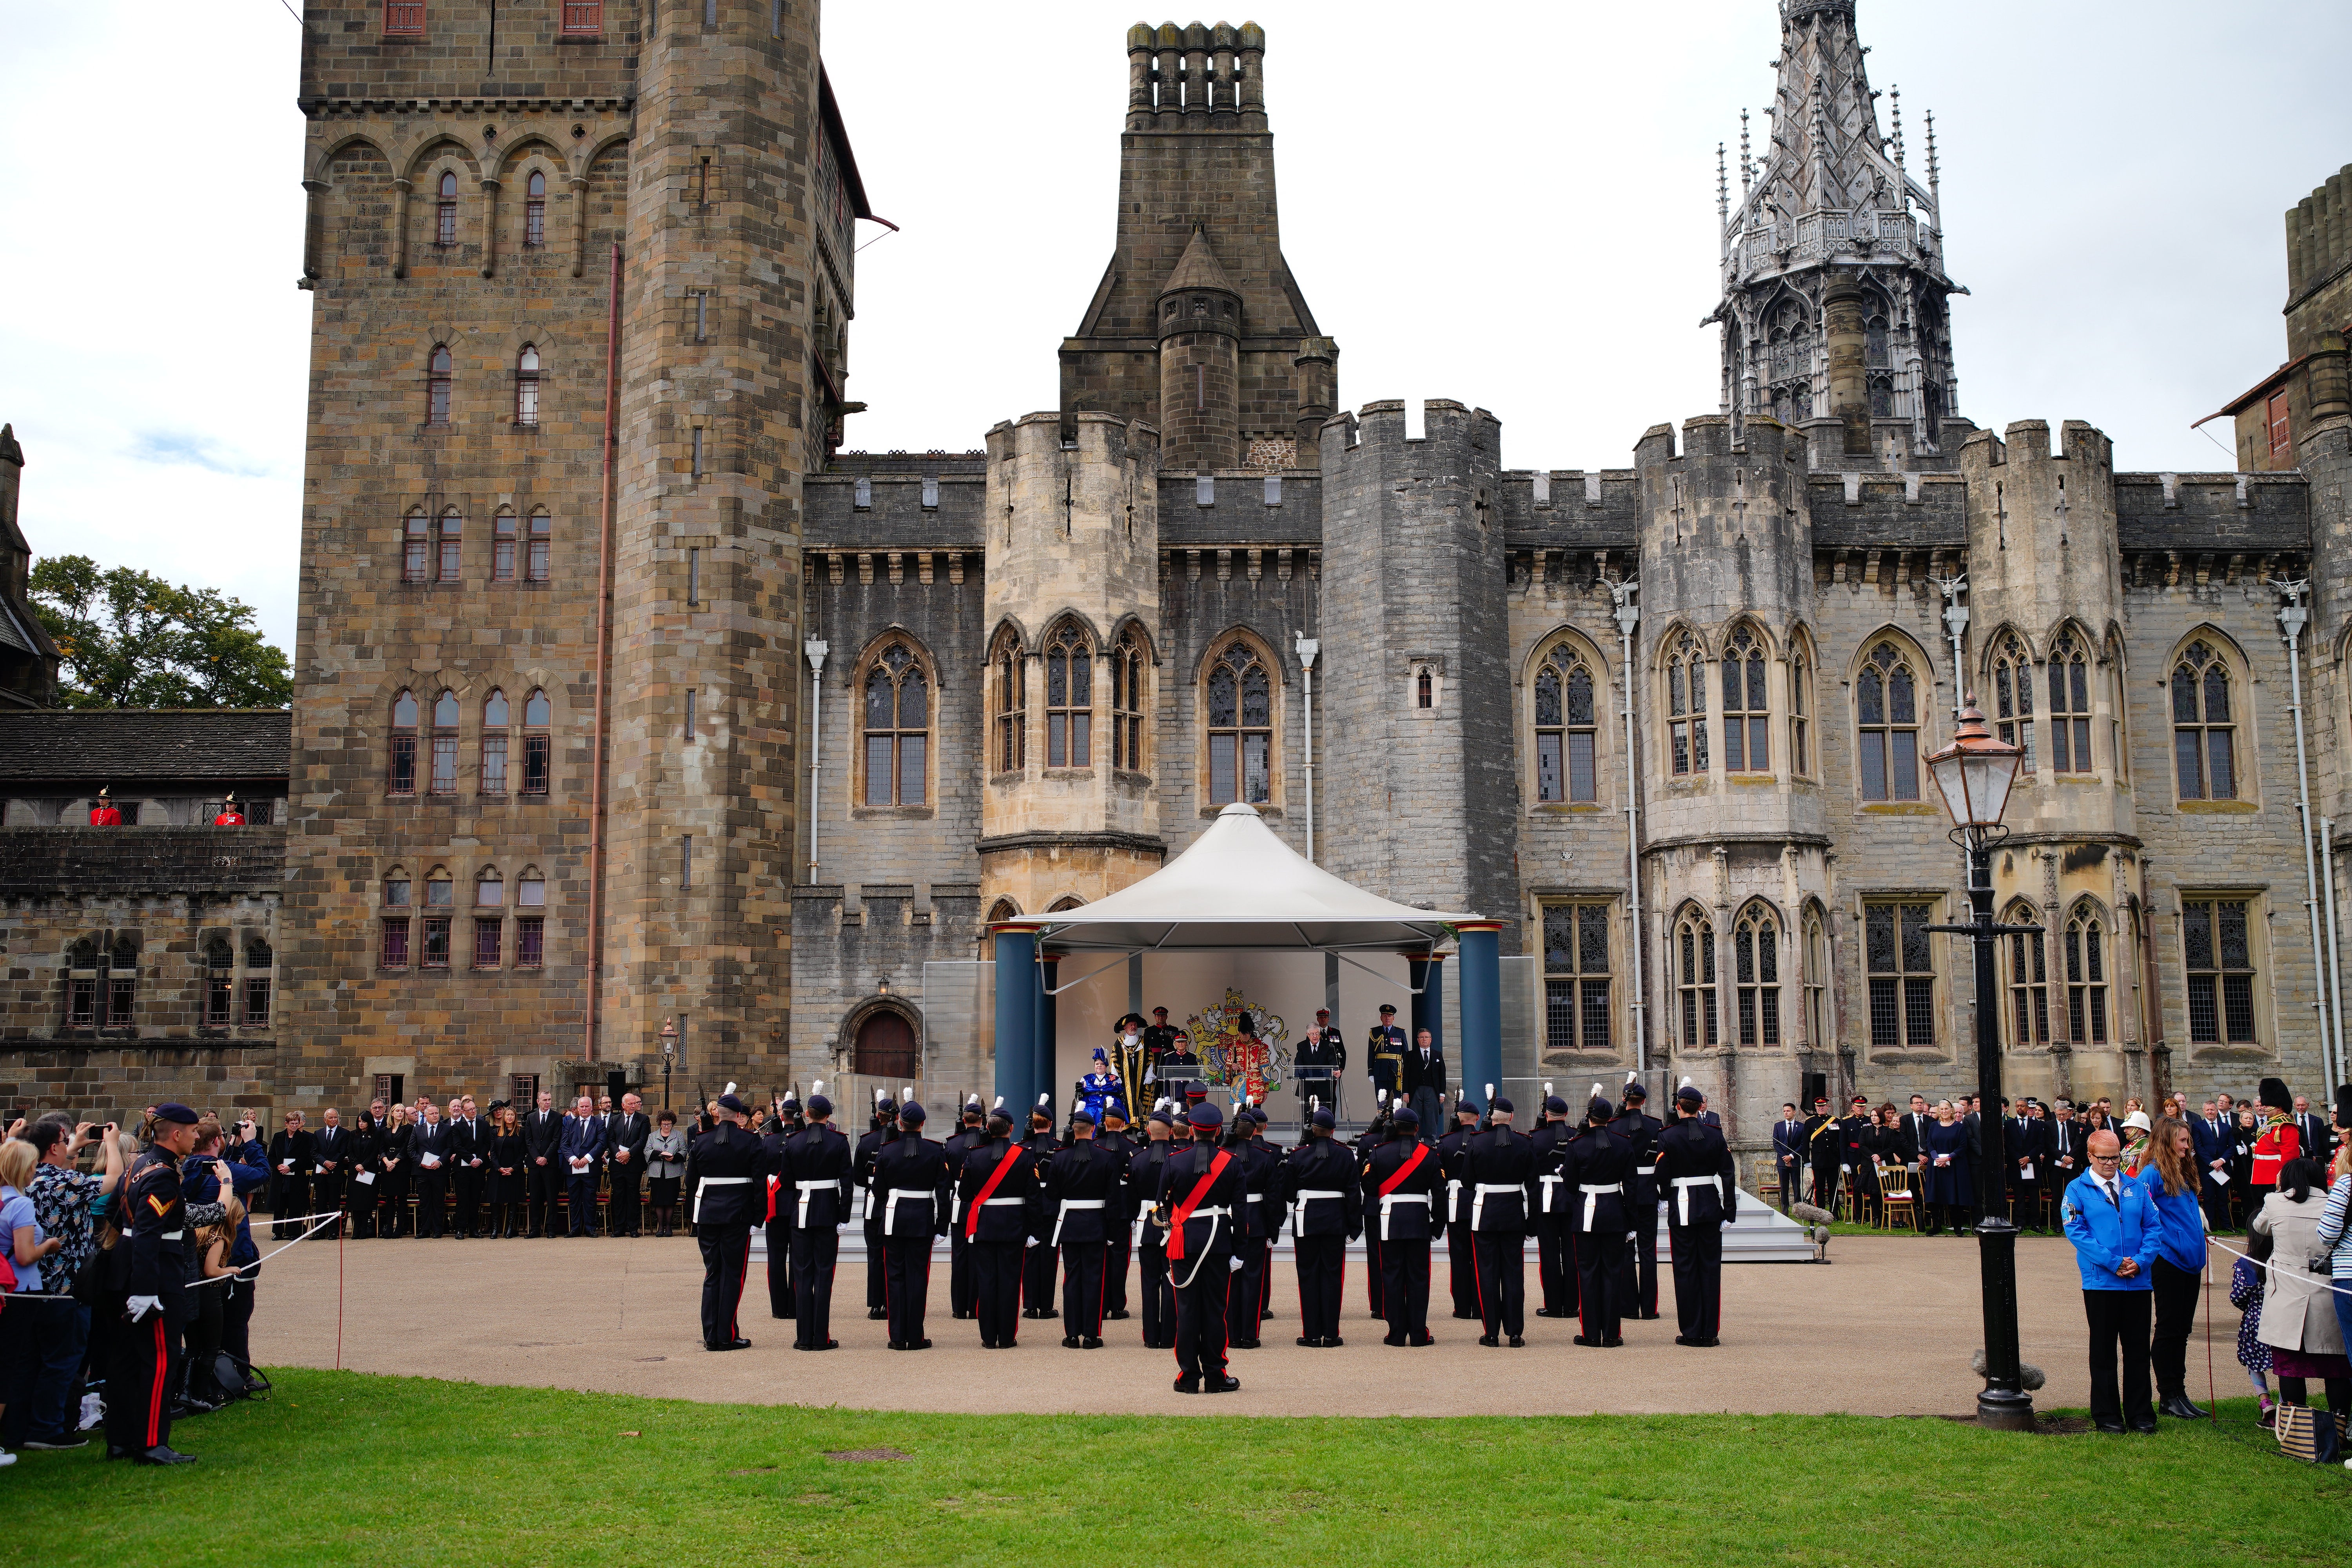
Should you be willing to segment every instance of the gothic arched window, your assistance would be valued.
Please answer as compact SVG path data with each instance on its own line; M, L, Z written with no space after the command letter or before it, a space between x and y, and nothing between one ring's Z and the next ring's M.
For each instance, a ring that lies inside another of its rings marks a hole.
M1727 644L1721 664L1724 716L1723 744L1727 772L1769 772L1769 720L1765 652L1753 629L1743 626L1734 631Z
M1085 635L1075 626L1065 622L1047 638L1045 655L1047 766L1081 768L1091 766L1092 649Z
M2045 934L2038 930L2012 932L2009 938L2009 978L2011 994L2012 1047L2047 1047L2051 1037ZM2041 922L2031 906L2021 901L2011 908L2004 924L2039 926Z
M2080 638L2070 631L2060 636L2052 645L2047 664L2050 703L2050 758L2053 773L2088 773L2093 771L2091 735L2092 714L2088 663Z
M534 171L529 177L526 188L526 204L524 244L529 247L538 247L545 245L546 176L542 172Z
M457 179L454 172L444 172L439 177L437 184L436 244L444 247L454 246L457 242Z
M1752 905L1742 913L1734 929L1734 948L1739 1045L1773 1047L1781 1044L1777 919L1762 905Z
M1717 967L1712 924L1694 909L1685 912L1677 922L1675 932L1675 963L1682 1028L1682 1043L1685 1049L1718 1045L1718 1023L1715 1002Z
M509 582L515 579L517 563L517 520L511 509L502 507L494 517L493 547L493 581Z
M1144 670L1146 660L1140 642L1132 633L1122 637L1113 653L1111 665L1113 768L1135 772L1147 772L1144 744Z
M1830 958L1824 918L1817 906L1808 910L1804 922L1801 966L1805 1005L1808 1043L1815 1049L1826 1048L1830 1041L1827 999Z
M2214 646L2201 638L2189 644L2177 660L2170 681L2179 796L2183 799L2226 799L2235 797L2234 722L2228 666Z
M493 689L483 707L478 792L485 795L504 795L508 791L509 705L501 689Z
M393 704L388 762L388 793L396 795L413 795L415 792L419 707L412 692L404 689L398 693Z
M863 803L867 805L920 805L927 803L928 748L931 705L929 681L921 660L903 640L892 640L868 666L863 689L864 759Z
M2070 1042L2076 1045L2104 1045L2107 1037L2106 953L2099 911L2088 903L2079 904L2069 919L2063 933L2063 962L2067 990L2067 1026Z
M551 765L551 703L542 690L535 689L528 694L524 704L523 771L521 792L526 795L546 795L550 791Z
M1673 775L1705 774L1708 767L1705 653L1696 638L1685 633L1676 641L1666 666L1669 758Z
M431 764L427 792L434 795L451 795L457 791L457 728L459 721L459 704L453 692L445 689L435 700L432 714L431 742Z
M420 508L412 510L405 518L404 528L402 581L421 584L428 579L430 554L430 521L426 513Z
M427 382L428 402L427 424L445 426L450 422L453 358L446 345L436 345L429 355Z
M461 580L462 561L463 521L461 513L454 507L444 510L439 524L437 582L454 584Z
M1554 644L1539 663L1534 682L1537 797L1542 803L1590 803L1597 800L1597 709L1594 674L1582 651L1571 643Z
M205 1022L208 1026L226 1027L233 1022L234 992L234 951L225 938L215 936L206 944Z
M2003 743L2020 746L2022 751L2021 772L2033 773L2036 765L2033 680L2030 651L2014 633L2004 633L1996 646L1992 666L1997 735Z
M541 365L541 357L534 345L526 344L520 353L517 363L515 423L523 426L536 426L539 422L540 395Z
M526 578L532 582L546 582L550 580L551 544L551 518L546 508L539 508L530 514L527 553Z
M1210 804L1223 805L1239 801L1259 805L1270 799L1273 683L1265 664L1251 643L1237 638L1212 662L1205 683L1204 706L1208 745Z
M1856 712L1859 735L1860 776L1864 799L1873 801L1910 801L1918 799L1918 747L1916 681L1906 653L1890 638L1876 644L1856 679Z

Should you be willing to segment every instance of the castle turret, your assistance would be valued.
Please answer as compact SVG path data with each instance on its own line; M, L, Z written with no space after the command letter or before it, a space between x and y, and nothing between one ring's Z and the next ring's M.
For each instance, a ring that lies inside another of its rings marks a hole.
M1158 330L1160 374L1160 407L1164 465L1174 470L1202 470L1237 467L1238 345L1241 300L1197 226L1191 242L1160 293Z

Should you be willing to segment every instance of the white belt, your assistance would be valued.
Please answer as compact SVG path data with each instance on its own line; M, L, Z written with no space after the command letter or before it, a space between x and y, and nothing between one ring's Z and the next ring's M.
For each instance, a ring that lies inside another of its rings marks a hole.
M805 1228L812 1193L827 1188L838 1189L839 1178L796 1181L795 1185L799 1194L796 1214L796 1226Z
M1645 1166L1637 1166L1637 1174L1645 1177L1654 1176L1656 1167L1655 1163Z
M1294 1237L1303 1233L1303 1226L1306 1215L1306 1206L1310 1201L1324 1200L1346 1201L1348 1194L1334 1190L1302 1190L1296 1194L1292 1205Z
M709 1188L720 1185L750 1184L754 1178L747 1176L702 1176L698 1181L696 1193L693 1217L698 1224L705 1193Z
M1565 1182L1564 1176L1555 1173L1543 1175L1539 1179L1541 1193L1539 1213L1549 1215L1552 1200L1552 1187Z
M1581 1228L1588 1232L1591 1229L1597 1209L1597 1200L1600 1195L1622 1193L1623 1184L1580 1184L1580 1191L1586 1196Z
M160 1239L178 1241L184 1238L184 1230L176 1230L169 1233L160 1233Z
M933 1200L935 1194L929 1189L888 1189L886 1205L884 1233L886 1237L894 1235L895 1211L901 1198L920 1199L928 1203Z
M873 1204L874 1193L872 1188L869 1186L864 1189L860 1217L862 1221L870 1219Z
M1106 1199L1064 1199L1059 1202L1056 1216L1056 1220L1050 1245L1057 1247L1065 1218L1068 1213L1074 1210L1103 1210L1106 1206Z
M1381 1195L1381 1240L1390 1240L1390 1219L1391 1205L1402 1202L1417 1203L1426 1207L1431 1204L1431 1195L1425 1193L1392 1193Z
M1678 1177L1673 1179L1678 1212L1679 1224L1689 1225L1688 1201L1690 1189L1696 1186L1706 1186L1716 1189L1720 1201L1721 1190L1719 1174L1697 1177Z
M983 1200L981 1206L998 1206L1024 1205L1028 1201L1023 1197L993 1197Z
M1475 1188L1470 1225L1474 1232L1478 1229L1483 1214L1483 1206L1486 1197L1491 1194L1516 1193L1524 1196L1524 1186L1519 1184L1477 1184Z
M1457 1179L1448 1179L1446 1185L1446 1223L1450 1224L1454 1222L1458 1205L1458 1194L1464 1184Z
M1204 1207L1193 1208L1186 1217L1189 1219L1222 1216L1230 1216L1232 1210L1228 1207Z

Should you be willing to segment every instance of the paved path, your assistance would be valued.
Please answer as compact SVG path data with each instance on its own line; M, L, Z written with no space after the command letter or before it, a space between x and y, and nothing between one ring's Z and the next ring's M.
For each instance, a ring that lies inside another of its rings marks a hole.
M790 1327L767 1317L764 1276L756 1265L742 1306L750 1351L714 1355L701 1349L696 1318L702 1268L695 1241L670 1239L357 1241L343 1247L341 1365L366 1372L732 1402L972 1412L1410 1415L1705 1411L1942 1415L1969 1411L1980 1382L1968 1368L1979 1339L1977 1246L1946 1238L1838 1237L1829 1265L1748 1265L1726 1269L1723 1347L1700 1351L1675 1346L1670 1278L1661 1278L1661 1321L1628 1323L1626 1348L1608 1352L1572 1345L1574 1322L1530 1318L1526 1349L1481 1348L1475 1323L1438 1317L1434 1347L1387 1348L1365 1311L1360 1268L1349 1267L1343 1348L1297 1348L1295 1288L1287 1264L1279 1264L1265 1350L1234 1352L1241 1398L1202 1401L1171 1394L1172 1355L1141 1347L1139 1319L1109 1324L1107 1347L1087 1352L1061 1348L1059 1321L1024 1321L1019 1350L984 1352L973 1324L947 1318L945 1258L932 1274L931 1352L889 1352L885 1324L865 1318L863 1267L845 1264L837 1277L833 1353L793 1352ZM338 1245L322 1237L294 1248L265 1269L252 1342L262 1364L335 1365ZM2087 1405L2084 1318L2071 1247L2060 1239L2028 1238L2019 1246L2024 1357L2051 1373L2041 1407ZM2215 1373L2226 1394L2243 1384L2233 1353L2238 1316L2220 1292L2213 1332ZM2206 1386L2202 1321L2192 1348L2191 1394L2201 1401ZM1435 1311L1447 1310L1442 1251L1432 1279Z

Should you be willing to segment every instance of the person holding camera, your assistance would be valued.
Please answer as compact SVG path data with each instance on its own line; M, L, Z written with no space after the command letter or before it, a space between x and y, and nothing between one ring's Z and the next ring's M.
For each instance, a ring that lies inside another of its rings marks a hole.
M2331 1414L2340 1416L2352 1407L2352 1362L2333 1298L2334 1253L2323 1228L2330 1206L2326 1173L2316 1161L2299 1155L2280 1164L2274 1184L2251 1224L2248 1254L2260 1261L2272 1261L2258 1337L2269 1348L2284 1405L2308 1405L2308 1380L2322 1381Z

